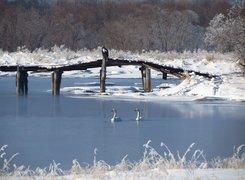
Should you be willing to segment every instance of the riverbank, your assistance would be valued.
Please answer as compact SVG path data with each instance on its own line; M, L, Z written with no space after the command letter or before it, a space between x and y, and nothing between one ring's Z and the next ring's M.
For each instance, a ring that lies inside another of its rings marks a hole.
M118 97L130 96L132 98L152 98L157 97L172 100L186 100L190 101L195 100L212 100L235 101L245 102L245 77L237 63L236 58L233 54L222 54L213 52L201 51L192 53L190 52L178 53L172 52L168 53L164 53L157 51L136 53L111 50L110 53L110 57L119 59L138 60L142 60L175 67L180 67L187 70L194 70L199 72L212 74L219 76L216 78L209 79L193 74L188 74L187 79L181 81L170 75L168 79L160 84L149 93L141 93L138 87L139 86L123 87L119 85L107 88L107 95ZM11 53L0 51L0 65L24 65L61 66L65 64L72 64L92 61L101 58L101 49L99 48L91 51L87 50L82 50L75 52L63 48L55 47L50 51L39 49L33 52L24 49ZM111 67L107 68L107 82L114 78L141 78L139 67L133 66L126 66L124 67ZM64 72L63 77L80 77L82 82L82 78L93 77L98 77L100 68L96 68L83 71ZM64 87L60 90L66 93L66 91L88 95L86 92L95 92L89 95L99 95L98 87L80 87L77 85L74 87ZM152 78L162 79L162 74L152 70ZM29 76L50 76L50 73L29 73ZM0 77L14 75L16 73L10 73L0 72Z

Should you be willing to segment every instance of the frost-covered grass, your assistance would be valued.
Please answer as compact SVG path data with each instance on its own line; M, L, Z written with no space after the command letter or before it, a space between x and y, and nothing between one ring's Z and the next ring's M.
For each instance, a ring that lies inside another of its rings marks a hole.
M143 145L145 150L141 159L135 162L130 162L126 156L117 164L112 166L104 161L96 159L97 149L94 150L94 161L92 165L88 165L85 167L81 166L77 159L72 161L73 164L70 170L62 170L59 166L60 164L53 161L48 168L41 169L40 167L33 170L28 167L13 165L14 157L19 154L15 154L11 157L7 159L6 156L6 145L2 146L0 150L0 164L1 162L0 177L6 179L13 179L17 178L24 179L30 178L31 179L51 179L55 178L60 179L88 179L133 179L137 178L144 179L152 178L155 179L162 178L173 179L186 177L187 178L223 178L229 176L233 178L245 178L245 143L234 149L234 154L230 157L224 159L216 158L211 161L207 161L202 150L193 150L194 143L189 146L185 152L181 153L177 152L175 156L168 147L163 143L161 143L162 153L157 152L150 144L151 141L149 141Z

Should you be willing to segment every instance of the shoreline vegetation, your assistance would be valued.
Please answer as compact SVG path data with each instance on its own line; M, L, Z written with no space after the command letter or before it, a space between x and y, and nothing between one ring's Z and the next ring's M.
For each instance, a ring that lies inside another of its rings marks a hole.
M155 179L159 178L176 179L184 177L187 178L219 178L217 179L228 178L237 179L245 177L245 143L237 147L234 147L234 151L232 156L224 159L217 157L210 161L205 160L205 152L199 149L195 150L194 147L195 143L192 143L185 152L178 152L175 156L168 147L168 146L163 143L160 144L163 150L162 154L158 152L150 145L151 141L150 139L146 144L143 145L144 151L142 158L136 162L131 162L127 159L127 155L118 163L112 166L101 160L97 160L95 156L99 153L97 149L94 150L94 157L93 164L82 167L76 159L73 159L71 169L67 170L62 170L59 166L61 165L53 161L49 167L43 168L30 169L30 167L21 166L14 164L14 157L19 156L18 152L7 159L7 145L2 146L0 149L0 163L1 167L0 172L0 177L7 179L13 179L17 178L24 179L31 179L35 178L39 179L50 179L54 178L61 179L75 179L73 178L82 179L86 178L93 179L117 179L138 178L142 179L151 178Z

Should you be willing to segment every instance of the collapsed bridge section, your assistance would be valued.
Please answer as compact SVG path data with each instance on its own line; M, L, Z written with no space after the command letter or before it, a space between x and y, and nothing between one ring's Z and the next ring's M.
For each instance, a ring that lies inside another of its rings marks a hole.
M143 86L144 92L151 92L151 69L161 72L163 75L163 79L167 79L167 74L170 74L182 79L186 78L187 74L192 73L200 76L204 76L206 78L210 78L217 77L216 75L212 75L208 73L203 73L191 70L185 70L181 68L178 68L145 61L139 60L115 59L109 58L107 53L102 50L103 59L96 60L94 61L75 64L70 65L54 66L50 67L38 66L0 66L0 71L7 72L16 72L16 95L28 95L28 80L27 82L28 71L35 72L52 72L52 95L60 95L60 86L63 72L66 71L82 70L86 70L92 68L101 68L100 73L100 93L104 93L106 89L105 87L106 73L106 67L113 66L118 66L120 67L130 65L140 66L139 70L141 71L142 79Z

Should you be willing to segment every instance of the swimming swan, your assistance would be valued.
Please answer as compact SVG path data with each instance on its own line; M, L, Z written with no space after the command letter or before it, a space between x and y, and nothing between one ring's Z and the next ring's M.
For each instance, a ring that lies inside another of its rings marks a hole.
M137 107L135 110L137 112L136 121L138 121L142 119L142 117L140 115L140 111Z
M122 120L118 117L117 116L117 110L114 108L112 108L113 116L111 119L111 122L120 121Z

